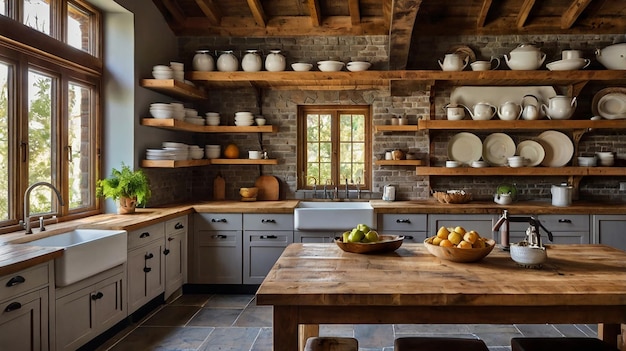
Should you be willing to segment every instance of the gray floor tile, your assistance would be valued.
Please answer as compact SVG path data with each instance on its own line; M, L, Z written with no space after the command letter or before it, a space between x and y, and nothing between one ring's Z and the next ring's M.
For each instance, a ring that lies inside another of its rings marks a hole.
M585 337L589 336L589 335L579 328L579 326L571 324L555 324L554 326L563 336L568 337ZM585 327L586 330L589 331L589 329Z
M208 337L199 350L204 351L246 351L251 349L261 330L261 328L238 328L235 327L231 328L216 328Z
M139 327L109 350L114 351L135 351L139 350L164 351L182 351L197 350L212 332L214 328L192 328L170 327Z
M273 346L273 341L272 336L273 338L272 328L262 328L259 333L255 341L253 346L250 351L272 351L273 349L272 344Z
M228 327L233 326L235 322L243 310L241 309L212 308L211 308L202 308L188 323L189 326L201 326L224 327Z
M235 322L233 326L244 327L272 327L273 319L273 308L270 306L259 306L251 305L243 310Z
M455 324L395 324L394 327L396 335L399 336L406 334L410 335L414 335L427 334L431 335L438 334L449 334L454 335L471 334L471 329L470 331L469 325Z
M147 326L185 326L191 318L201 309L199 306L182 306L169 305L165 306L145 321L142 325Z
M198 306L203 307L208 301L212 296L211 294L186 294L188 295L183 295L169 304L172 305Z
M516 324L516 326L521 333L526 337L559 337L563 336L553 325L549 324Z
M238 308L242 309L246 307L250 304L254 297L254 295L213 295L207 302L205 306L206 307L234 308Z
M330 324L319 325L319 335L322 336L346 337L354 337L354 325L350 324L336 324L328 325Z
M502 347L510 347L510 342L511 338L515 337L519 337L524 336L518 332L515 333L511 332L506 332L504 333L475 333L475 336L483 340L488 347L493 347L497 346Z

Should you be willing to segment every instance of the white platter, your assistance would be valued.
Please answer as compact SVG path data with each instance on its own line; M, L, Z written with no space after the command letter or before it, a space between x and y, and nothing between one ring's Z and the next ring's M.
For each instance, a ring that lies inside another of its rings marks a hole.
M479 137L474 134L466 132L461 132L451 137L448 143L448 159L451 160L460 162L469 166L473 161L477 161L481 158L482 152L482 143Z
M494 133L487 136L483 142L482 155L483 159L493 166L503 166L507 164L508 157L515 156L516 148L514 141L507 134L501 133Z
M549 104L549 98L557 95L556 90L551 86L463 86L454 88L450 95L450 103L462 104L472 110L474 105L479 102L488 102L498 107L505 102L510 101L521 104L524 95L531 94L537 97L540 104Z
M558 131L549 130L542 133L538 136L539 143L542 145L545 151L545 156L541 164L547 167L561 167L566 165L572 158L574 151L574 147L572 142L568 136Z
M590 63L590 59L578 58L573 59L561 60L546 64L546 67L551 71L577 70L587 67Z
M600 98L597 105L598 114L603 117L607 119L622 119L626 118L626 94L615 92L604 95Z
M519 143L516 150L517 155L521 156L528 160L528 166L536 166L540 165L543 160L545 156L545 151L541 144L535 141L531 140L526 140Z

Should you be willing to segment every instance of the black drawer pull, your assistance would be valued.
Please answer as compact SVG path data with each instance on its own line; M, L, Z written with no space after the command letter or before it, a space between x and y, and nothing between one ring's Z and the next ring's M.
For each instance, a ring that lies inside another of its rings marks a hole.
M144 267L143 270L146 274L147 273L151 272L152 269L149 267Z
M140 234L140 238L145 238L150 236L150 233L148 232L142 232L144 233Z
M568 219L560 219L559 218L558 223L572 223L572 220Z
M11 287L25 282L25 278L23 276L19 276L19 275L10 279L6 284L7 287Z
M410 219L398 219L397 218L396 223L411 223Z
M170 252L170 250L169 249L165 249L163 252L163 254L167 256Z
M259 239L275 239L279 238L275 235L263 235L259 237L261 238Z
M155 256L151 253L147 254L145 256L146 261L148 259L151 259Z
M217 235L213 235L213 238L220 239L227 239L228 237L227 235L223 235L219 234Z
M101 299L103 297L103 293L102 292L98 292L98 293L92 295L91 298L91 299L95 301L96 300Z
M211 218L211 222L220 222L225 223L228 221L224 218L218 219L213 218L212 220Z
M407 236L406 234L405 239L409 240L413 240L414 238L414 236L408 235Z
M171 242L172 241L175 239L173 237L169 237L167 240Z
M174 227L174 229L178 229L176 230L183 229L185 227L182 223L178 222L177 222Z
M21 308L22 307L21 303L17 302L12 302L5 308L5 312L9 312L17 310Z
M276 223L276 220L274 219L262 219L261 222L264 223Z

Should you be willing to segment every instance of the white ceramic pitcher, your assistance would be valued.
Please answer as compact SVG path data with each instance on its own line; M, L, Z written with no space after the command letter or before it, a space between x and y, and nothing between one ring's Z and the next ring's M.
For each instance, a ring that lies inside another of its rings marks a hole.
M438 62L440 66L443 71L462 71L467 65L469 61L469 57L467 57L463 61L460 56L460 55L452 53L453 54L447 54L445 55L443 63L439 59Z

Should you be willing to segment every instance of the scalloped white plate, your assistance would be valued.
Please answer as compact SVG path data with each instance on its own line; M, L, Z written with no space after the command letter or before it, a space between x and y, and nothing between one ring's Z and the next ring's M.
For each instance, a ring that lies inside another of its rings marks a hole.
M626 118L626 94L619 93L610 93L603 96L598 100L597 108L599 115L607 119L622 119Z
M482 143L479 137L474 134L466 132L461 132L451 137L448 143L448 159L451 160L460 162L469 166L473 161L477 161L481 158L482 152Z

